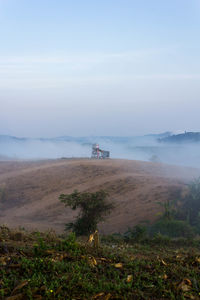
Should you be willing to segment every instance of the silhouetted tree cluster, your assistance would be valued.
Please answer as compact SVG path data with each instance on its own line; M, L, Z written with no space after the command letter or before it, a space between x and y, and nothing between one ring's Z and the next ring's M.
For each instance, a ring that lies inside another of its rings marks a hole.
M182 200L182 204L180 208L177 212L177 217L181 219L187 220L190 225L193 226L198 226L200 229L200 178L197 178L189 184L188 189L188 191L184 197L182 197L181 202Z

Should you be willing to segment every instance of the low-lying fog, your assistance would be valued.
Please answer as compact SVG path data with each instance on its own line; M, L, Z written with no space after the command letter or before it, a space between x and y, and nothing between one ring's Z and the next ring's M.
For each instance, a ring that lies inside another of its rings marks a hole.
M200 143L181 144L169 143L161 143L158 141L159 135L148 135L150 136L134 137L91 137L79 138L65 137L50 139L20 139L7 136L0 136L0 159L51 159L64 157L68 158L77 157L91 157L91 145L94 143L99 143L101 149L110 151L111 158L117 158L150 161L161 162L171 164L183 165L187 166L200 167Z

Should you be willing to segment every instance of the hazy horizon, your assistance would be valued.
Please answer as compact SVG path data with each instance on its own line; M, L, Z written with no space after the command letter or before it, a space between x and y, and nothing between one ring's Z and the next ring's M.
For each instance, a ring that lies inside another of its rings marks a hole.
M190 142L186 141L185 143L169 143L171 142L160 143L158 139L159 136L148 135L144 136L140 136L125 138L121 137L97 137L69 138L41 139L30 139L0 138L0 160L32 160L49 159L72 158L90 158L91 156L93 143L99 143L101 149L110 151L110 157L117 159L126 159L164 163L176 165L191 166L196 168L200 168L200 143Z
M139 135L121 135L121 136L116 134L114 135L68 135L68 134L53 136L38 136L18 135L14 135L3 133L0 132L0 136L4 136L20 138L37 139L50 139L66 137L77 138L83 138L108 137L115 137L126 138L139 137L151 135L158 135L166 133L176 134L180 134L185 132L189 132L190 131L182 130L176 130L178 131L174 131L156 132L147 132L143 134ZM194 131L197 132L198 132L198 130Z

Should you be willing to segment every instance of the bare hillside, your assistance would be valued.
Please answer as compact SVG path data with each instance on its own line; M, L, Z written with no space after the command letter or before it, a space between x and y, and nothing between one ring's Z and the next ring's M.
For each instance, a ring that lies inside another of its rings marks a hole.
M0 214L0 222L14 227L19 226L23 226L27 228L44 230L52 228L59 232L64 231L64 223L71 221L76 214L59 202L58 198L61 193L70 193L75 189L82 191L95 191L102 189L108 191L111 200L115 203L116 207L112 214L108 216L105 222L100 225L101 232L107 233L122 232L141 221L147 220L151 221L155 219L160 208L155 202L175 197L176 189L180 187L183 188L188 181L200 175L200 171L196 169L171 166L155 163L124 160L101 160L101 161L85 159L68 159L64 160L57 160L34 162L0 162L0 186L5 192L5 200L1 201Z

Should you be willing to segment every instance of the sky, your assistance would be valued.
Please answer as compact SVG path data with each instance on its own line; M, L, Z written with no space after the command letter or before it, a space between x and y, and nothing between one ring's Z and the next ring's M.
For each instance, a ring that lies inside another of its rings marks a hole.
M80 136L131 136L168 131L200 131L199 121L200 97L200 0L83 0L0 0L0 134L31 137Z

